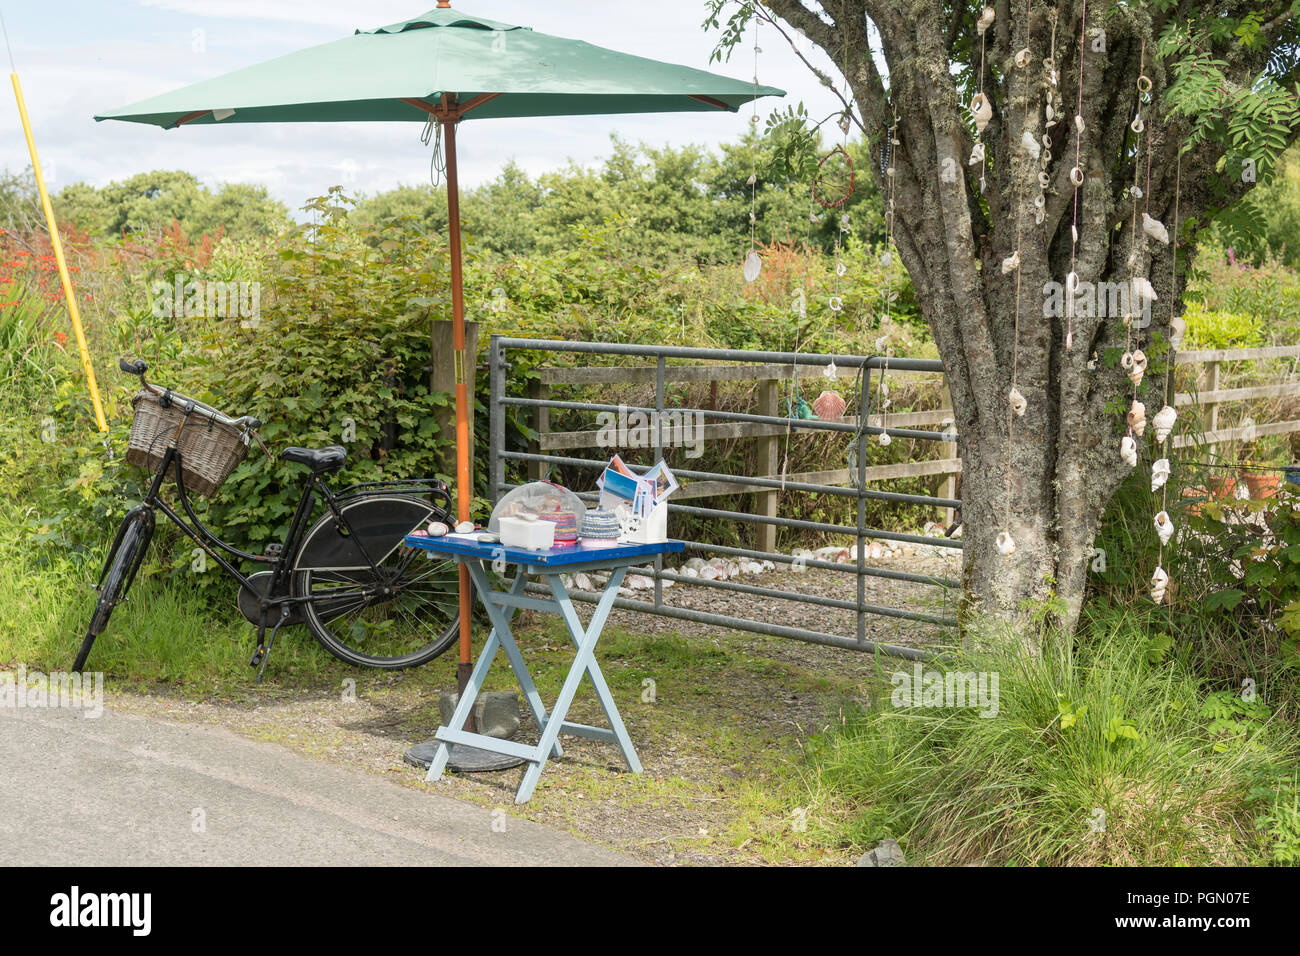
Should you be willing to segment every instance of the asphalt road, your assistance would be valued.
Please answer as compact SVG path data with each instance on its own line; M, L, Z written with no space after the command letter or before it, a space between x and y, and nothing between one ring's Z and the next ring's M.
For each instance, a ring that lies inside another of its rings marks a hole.
M436 784L420 791L300 756L277 746L250 741L221 728L171 723L108 711L93 719L76 710L0 709L0 865L525 865L630 865L632 859L540 825L437 795Z

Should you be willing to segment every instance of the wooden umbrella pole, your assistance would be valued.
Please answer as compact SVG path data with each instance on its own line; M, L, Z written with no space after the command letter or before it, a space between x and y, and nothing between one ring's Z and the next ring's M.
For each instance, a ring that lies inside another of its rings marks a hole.
M470 483L466 338L465 333L463 275L456 146L456 129L459 116L448 111L439 117L443 130L447 184L453 324L453 340L456 423L457 509L458 522L470 521L470 507L473 490ZM464 693L472 668L471 618L472 610L471 584L466 564L459 563L459 605L460 631L458 675L458 693ZM476 730L472 708L464 728L471 732Z

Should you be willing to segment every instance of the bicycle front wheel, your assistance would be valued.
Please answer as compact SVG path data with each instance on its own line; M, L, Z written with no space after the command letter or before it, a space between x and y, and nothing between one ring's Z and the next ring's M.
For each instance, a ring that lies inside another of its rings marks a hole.
M304 622L321 645L340 660L360 666L391 670L419 666L439 656L457 640L459 629L457 568L454 562L403 545L404 535L432 520L455 523L443 510L423 500L402 495L377 494L342 504L345 526L328 513L307 532L294 570L294 596L307 599L303 605Z
M98 587L99 593L92 618L72 666L73 673L83 670L95 640L105 629L115 607L124 600L127 592L142 561L153 532L154 522L152 510L142 507L133 511L125 518L106 561Z

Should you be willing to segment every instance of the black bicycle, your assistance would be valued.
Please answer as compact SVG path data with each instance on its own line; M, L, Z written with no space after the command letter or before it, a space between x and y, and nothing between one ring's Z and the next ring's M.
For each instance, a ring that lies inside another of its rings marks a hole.
M99 578L97 605L72 669L82 671L94 642L129 591L153 535L156 512L161 511L238 583L237 608L257 629L257 646L250 662L260 677L280 628L303 624L326 650L346 663L382 669L400 669L428 663L456 642L459 628L457 571L455 564L403 545L404 536L434 520L454 525L446 483L432 478L364 483L334 493L323 478L343 467L348 452L342 446L285 448L279 458L307 466L301 497L282 543L268 545L263 555L250 554L220 540L198 519L187 491L187 481L210 495L247 453L250 437L266 450L256 432L263 422L251 416L232 418L203 403L145 381L146 363L121 359L120 369L141 379L127 460L146 465L153 474L147 497L124 517ZM175 496L187 520L160 496L166 478L175 478ZM262 564L267 568L245 576L222 552L240 561ZM324 502L324 512L313 521L317 499Z

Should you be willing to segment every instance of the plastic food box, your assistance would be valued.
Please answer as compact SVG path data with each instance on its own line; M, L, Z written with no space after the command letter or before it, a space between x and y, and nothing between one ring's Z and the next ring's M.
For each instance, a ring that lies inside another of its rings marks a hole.
M530 517L502 516L499 519L499 532L502 544L508 547L539 551L553 547L556 523Z

